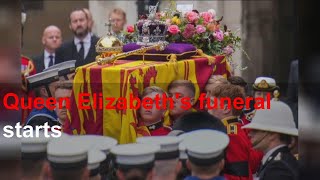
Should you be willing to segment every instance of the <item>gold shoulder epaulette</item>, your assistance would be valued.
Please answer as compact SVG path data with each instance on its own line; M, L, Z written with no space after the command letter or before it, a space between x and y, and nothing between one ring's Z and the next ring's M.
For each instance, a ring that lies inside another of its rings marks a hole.
M227 129L227 134L237 134L237 128L238 128L236 124L228 124Z

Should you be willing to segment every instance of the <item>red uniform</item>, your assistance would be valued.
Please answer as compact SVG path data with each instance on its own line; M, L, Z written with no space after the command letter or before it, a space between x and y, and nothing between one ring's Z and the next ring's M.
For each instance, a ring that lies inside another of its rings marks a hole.
M138 137L145 136L164 136L168 134L172 129L170 127L164 126L162 121L160 121L156 123L151 125L146 126L144 125L139 125L137 129L137 133Z
M22 84L22 88L23 92L22 96L27 97L34 97L33 93L29 91L28 90L27 86L26 77L32 75L36 74L36 70L33 63L31 59L27 57L22 55L21 58L21 68ZM22 110L22 121L21 123L23 124L25 120L31 111L32 110Z
M230 139L230 142L226 150L226 159L225 157L226 162L224 172L224 176L229 180L252 180L253 178L252 174L254 173L260 164L263 154L253 149L250 141L245 131L241 129L242 124L237 117L233 116L233 117L226 118L222 120L223 124L226 126L228 135Z
M36 72L36 70L32 60L31 59L27 57L22 55L21 58L21 70L22 74L24 74L26 76L34 75Z

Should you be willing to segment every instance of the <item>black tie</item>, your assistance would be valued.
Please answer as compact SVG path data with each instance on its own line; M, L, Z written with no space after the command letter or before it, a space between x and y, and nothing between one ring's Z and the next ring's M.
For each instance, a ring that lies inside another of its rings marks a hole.
M50 60L49 63L48 67L52 66L54 64L53 59L53 55L49 55Z
M84 60L84 44L81 40L80 43L81 47L79 51L80 60Z

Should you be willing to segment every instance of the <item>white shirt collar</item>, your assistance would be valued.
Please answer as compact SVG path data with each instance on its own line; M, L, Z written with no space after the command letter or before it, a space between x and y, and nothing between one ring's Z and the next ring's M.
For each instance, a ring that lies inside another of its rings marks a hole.
M50 55L51 55L55 56L55 53L50 54L46 49L45 51L44 49L44 58L49 58Z
M44 50L44 65L45 69L49 67L50 59L50 57L48 56L53 55L53 64L55 64L55 53L50 54L47 50Z
M262 164L265 164L273 152L274 152L278 149L282 147L283 147L287 146L284 144L280 144L282 145L279 145L275 147L270 150L264 155L262 160Z
M91 35L89 32L82 41L84 42L84 58L86 58L89 52L91 45ZM77 51L78 53L81 48L80 39L76 37L74 37L74 42L76 46Z
M90 45L91 41L91 35L92 34L88 33L87 34L83 40L81 41L84 42L84 44L89 43ZM79 44L81 40L77 37L75 35L74 37L74 41L75 45L78 45Z

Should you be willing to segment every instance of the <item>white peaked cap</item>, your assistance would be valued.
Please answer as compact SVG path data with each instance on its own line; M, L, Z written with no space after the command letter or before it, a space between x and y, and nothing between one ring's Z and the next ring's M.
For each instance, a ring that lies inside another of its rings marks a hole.
M156 160L172 159L179 158L179 143L183 140L179 137L175 136L150 136L146 137L140 137L136 139L137 143L149 144L153 145L152 144L158 145L160 146L160 150L156 155Z
M80 141L86 145L91 149L96 149L101 151L105 153L106 154L108 154L110 149L116 145L117 145L117 140L114 139L110 137L97 135L81 135L77 136L73 136L72 138L76 138L75 139Z
M184 141L182 141L179 145L179 151L180 155L179 153L179 159L188 159L188 157L186 151L186 147Z
M272 91L276 89L277 88L279 88L276 83L275 79L274 79L270 77L260 77L256 78L254 83L253 85L253 89L259 91Z
M65 137L61 138L57 138L53 139L48 143L47 150L47 156L50 163L53 168L62 168L62 169L79 167L80 168L87 166L88 162L88 147L83 143L79 141L75 141L73 138L69 137Z
M180 144L179 143L180 158L181 159L188 159L187 151L186 146L186 140L185 142L186 137L192 135L192 132L191 134L192 130L191 132L185 133L180 134L179 136L182 140Z
M94 149L93 150L89 150L88 155L88 169L91 170L95 169L99 167L101 162L103 162L106 158L106 154L101 151Z
M267 102L267 100L264 104L265 109L261 109L257 110L255 115L250 123L242 127L242 128L249 129L253 129L272 132L276 132L278 133L296 136L298 136L298 130L295 125L292 111L288 105L280 101L273 101ZM267 108L268 103L270 103L270 109Z
M49 84L52 82L57 81L59 81L58 69L52 69L47 71L35 74L36 75L28 76L26 79L28 80L30 87L36 87Z
M135 167L144 166L148 164L152 166L154 162L155 158L155 153L159 151L160 151L160 146L156 145L145 144L135 143L131 143L133 144L128 144L118 145L112 148L110 152L116 156L116 162L118 165Z
M75 66L76 60L68 60L70 61L66 61L58 64L53 65L49 67L44 70L45 71L52 69L56 69L54 68L61 70L65 69L74 68Z
M94 149L93 150L89 150L88 155L88 165L87 167L90 172L90 177L92 177L98 175L100 172L100 165L106 158L106 154L101 151Z
M21 148L22 158L30 159L35 159L46 158L47 146L48 142L53 138L49 137L45 137L44 133L40 131L39 135L35 133L34 132L33 137L22 137L21 140Z
M274 79L270 77L257 77L255 80L255 84L257 84L261 82L263 80L264 80L269 84L275 86L276 86L276 83L275 79Z
M197 130L187 133L183 134L183 143L186 149L188 157L189 160L195 164L202 165L214 164L216 162L224 158L224 151L228 145L229 143L229 139L228 135L222 132L214 130Z

